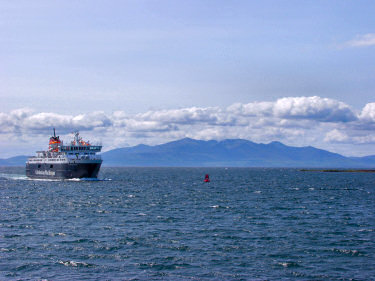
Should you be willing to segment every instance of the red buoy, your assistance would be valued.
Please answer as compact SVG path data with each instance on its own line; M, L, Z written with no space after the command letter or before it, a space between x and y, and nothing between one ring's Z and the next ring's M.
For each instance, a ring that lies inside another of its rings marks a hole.
M204 182L210 182L209 176L207 173L205 176Z

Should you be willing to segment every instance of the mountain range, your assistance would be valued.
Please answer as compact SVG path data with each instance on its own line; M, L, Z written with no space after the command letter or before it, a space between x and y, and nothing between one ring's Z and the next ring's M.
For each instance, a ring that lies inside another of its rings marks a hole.
M178 140L159 145L151 146L141 144L136 146L114 149L101 154L104 161L102 165L106 166L171 167L311 167L360 168L371 168L375 167L375 155L362 157L345 157L345 156L309 146L305 147L294 147L285 145L279 142L272 142L267 144L257 143L241 139L228 139L221 141L212 140L208 141L196 140L188 138ZM25 163L27 156L19 156L6 159L0 159L0 166L21 166Z

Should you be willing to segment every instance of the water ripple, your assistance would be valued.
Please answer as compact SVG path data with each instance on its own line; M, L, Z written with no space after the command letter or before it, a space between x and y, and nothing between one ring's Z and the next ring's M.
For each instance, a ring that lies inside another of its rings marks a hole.
M0 280L347 280L355 278L359 280L372 280L375 275L374 263L375 255L375 203L375 188L373 174L358 174L303 173L292 169L181 168L103 168L100 178L114 180L30 181L23 178L24 168L0 168ZM209 185L202 184L202 175L210 173L211 181Z

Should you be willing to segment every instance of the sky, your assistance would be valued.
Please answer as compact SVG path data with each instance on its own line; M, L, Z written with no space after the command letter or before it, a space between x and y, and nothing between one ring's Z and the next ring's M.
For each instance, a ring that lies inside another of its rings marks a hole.
M45 0L23 1L1 0L0 5L0 159L21 154L32 155L35 150L46 149L53 126L64 140L69 141L72 131L79 130L83 138L102 142L104 150L140 144L154 145L186 137L205 140L214 139L240 138L262 143L278 141L295 146L313 146L349 156L375 155L375 30L375 1L275 1L247 1L195 0L183 1L151 0L117 1L113 0L49 1Z

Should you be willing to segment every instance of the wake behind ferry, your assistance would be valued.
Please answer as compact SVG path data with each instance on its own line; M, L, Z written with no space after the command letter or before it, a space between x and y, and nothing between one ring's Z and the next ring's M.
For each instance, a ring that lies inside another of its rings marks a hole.
M46 151L37 151L37 156L29 157L26 163L26 176L30 178L45 179L60 179L83 178L97 178L98 173L102 162L101 156L96 154L96 153L101 151L102 147L101 145L92 145L88 140L87 142L83 141L78 132L74 132L74 138L69 145L65 145L55 133L55 129L53 129L54 132L49 141L49 149Z

